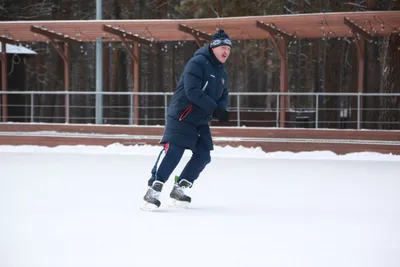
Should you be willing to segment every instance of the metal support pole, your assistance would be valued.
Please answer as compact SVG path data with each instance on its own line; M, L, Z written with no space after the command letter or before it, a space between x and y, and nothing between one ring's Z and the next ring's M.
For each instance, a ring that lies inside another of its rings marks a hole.
M96 105L95 109L96 117L96 124L102 124L103 120L103 95L101 94L103 91L103 42L101 37L97 37L96 40L96 93L97 91L96 98ZM102 0L96 0L96 19L101 21L102 17Z
M315 110L316 114L315 116L316 124L316 129L318 129L319 115L319 96L317 93L316 98L316 112Z
M240 95L237 95L237 126L240 127Z

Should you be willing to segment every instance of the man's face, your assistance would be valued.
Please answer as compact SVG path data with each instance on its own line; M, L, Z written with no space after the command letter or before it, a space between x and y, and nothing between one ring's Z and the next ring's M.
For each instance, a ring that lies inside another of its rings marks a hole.
M226 46L220 46L213 48L212 47L213 52L216 57L221 63L225 63L228 58L230 54L231 49L230 46L224 45Z

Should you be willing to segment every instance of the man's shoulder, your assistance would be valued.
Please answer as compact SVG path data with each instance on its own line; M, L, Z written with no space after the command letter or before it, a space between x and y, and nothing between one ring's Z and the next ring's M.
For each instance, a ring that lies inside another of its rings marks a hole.
M202 54L198 54L194 56L189 60L188 64L194 64L201 65L201 66L205 65L209 63L208 59L203 55Z

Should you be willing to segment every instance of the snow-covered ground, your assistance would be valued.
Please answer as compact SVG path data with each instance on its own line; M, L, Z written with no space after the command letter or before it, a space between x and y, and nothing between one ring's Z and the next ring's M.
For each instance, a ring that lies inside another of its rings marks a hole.
M172 177L163 192L161 208L155 212L144 212L139 209L150 172L160 148L151 146L129 147L116 144L108 147L69 146L52 148L32 146L0 146L0 267L84 267L155 266L159 267L180 266L202 266L346 267L399 267L400 248L400 156L371 153L356 153L340 156L330 152L313 152L293 153L287 152L265 153L259 149L231 148L216 148L211 162L189 193L194 201L188 209L175 209L167 207L169 191L172 187ZM174 174L178 174L191 154L187 153Z

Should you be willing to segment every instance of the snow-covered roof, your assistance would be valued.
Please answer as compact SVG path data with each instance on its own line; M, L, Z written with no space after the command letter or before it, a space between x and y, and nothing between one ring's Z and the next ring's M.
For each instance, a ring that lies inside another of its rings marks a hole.
M22 46L18 46L10 44L6 44L6 53L9 54L25 54L34 55L38 54L36 52L32 50ZM0 52L2 52L2 47L0 44Z

